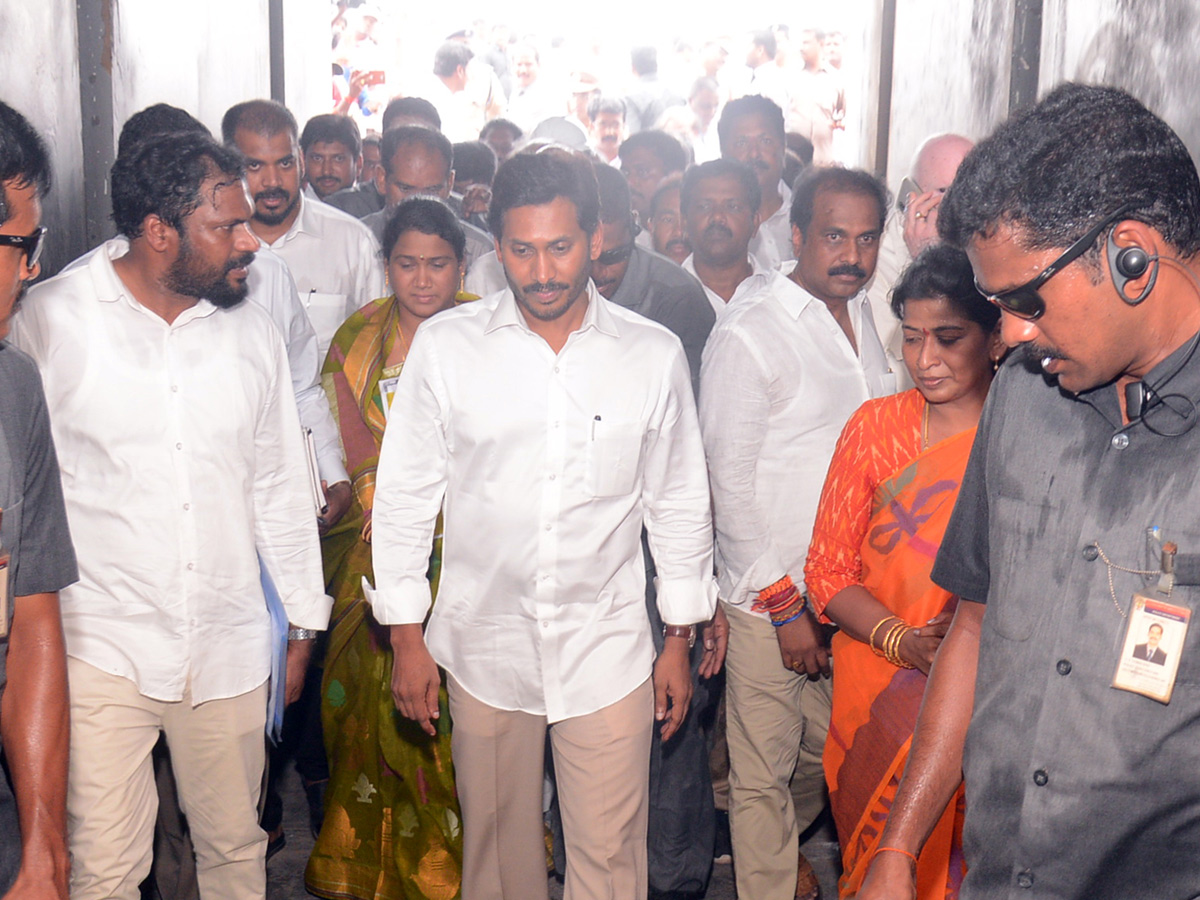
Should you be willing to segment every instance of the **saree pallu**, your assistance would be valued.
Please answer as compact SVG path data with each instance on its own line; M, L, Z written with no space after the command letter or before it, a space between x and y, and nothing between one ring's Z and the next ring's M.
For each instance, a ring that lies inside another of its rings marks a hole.
M843 856L843 875L839 883L839 896L850 896L859 889L878 843L905 767L927 679L918 669L899 669L873 653L868 645L839 632L833 639L834 673L831 724L824 754L824 765ZM891 612L917 627L943 611L952 610L955 598L929 580L932 566L951 514L975 433L973 428L927 449L877 485L861 550L862 585ZM964 800L961 786L943 813L919 857L916 874L919 900L956 899L965 872L961 843Z

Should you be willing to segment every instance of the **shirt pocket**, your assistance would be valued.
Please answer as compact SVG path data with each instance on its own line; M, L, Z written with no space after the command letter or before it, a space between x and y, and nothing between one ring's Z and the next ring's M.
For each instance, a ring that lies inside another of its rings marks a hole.
M634 490L640 468L644 433L644 429L640 423L603 420L597 417L592 423L589 447L588 471L590 494L595 497L615 497L629 494Z

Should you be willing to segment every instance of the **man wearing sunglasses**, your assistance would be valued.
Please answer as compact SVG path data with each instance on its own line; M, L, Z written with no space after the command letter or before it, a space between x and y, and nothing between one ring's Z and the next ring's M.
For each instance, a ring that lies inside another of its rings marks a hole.
M1135 597L1142 594L1176 609L1182 623L1200 600L1197 458L1200 454L1196 407L1200 397L1200 283L1195 272L1200 243L1200 180L1186 146L1167 124L1119 89L1066 84L1001 127L966 157L940 208L939 234L968 252L980 290L1002 309L1002 337L1019 349L995 379L932 579L961 598L928 683L908 766L859 900L914 897L913 877L922 842L962 778L967 791L963 900L1021 896L1134 900L1194 896L1200 881L1200 783L1193 777L1200 754L1200 629L1187 629L1166 701L1114 686L1128 683L1120 648L1145 636ZM1178 577L1162 578L1179 561Z
M45 143L20 114L0 101L0 511L0 559L8 555L0 575L0 743L12 777L12 787L0 772L0 895L67 897L66 788L68 751L66 658L57 592L77 580L76 564L67 524L59 474L41 383L34 362L4 341L14 305L39 270L38 259L45 229L39 227L42 200L50 185L50 161Z

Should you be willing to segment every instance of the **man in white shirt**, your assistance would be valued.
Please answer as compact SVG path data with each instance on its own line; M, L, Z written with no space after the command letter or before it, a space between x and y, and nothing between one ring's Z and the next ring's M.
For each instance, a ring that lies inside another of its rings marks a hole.
M524 131L531 131L545 119L562 114L565 97L565 92L557 96L547 78L542 76L538 51L531 43L524 43L516 46L511 53L516 84L508 100L507 117Z
M389 428L381 452L374 516L375 616L390 628L396 658L392 689L401 712L433 733L440 665L446 669L454 727L453 754L464 821L464 898L547 898L541 812L543 745L549 727L568 856L565 897L645 897L649 758L655 718L665 741L677 730L690 701L689 639L714 610L708 489L685 357L678 339L664 328L603 300L589 280L591 262L602 250L596 182L585 159L554 148L512 157L497 173L489 219L510 288L425 322L417 332L392 404L404 428ZM658 607L666 627L665 648L656 663L644 599L643 522L658 569ZM422 635L431 597L426 573L435 520L445 508L443 567L437 604Z
M758 95L773 102L782 109L788 106L788 91L783 71L777 63L776 57L778 48L776 36L769 28L752 32L745 64L750 68L750 76L745 95Z
M683 217L685 236L693 251L682 263L682 267L700 281L718 318L729 306L744 298L758 295L771 281L774 273L749 252L750 243L758 224L757 211L761 195L758 181L753 171L746 165L733 160L719 159L693 167L685 172L680 191L680 210Z
M61 594L71 690L71 753L68 792L73 896L77 898L135 898L150 865L156 799L149 752L162 731L170 744L180 798L191 825L202 896L264 898L266 837L257 824L271 636L259 559L273 580L294 629L323 629L329 614L296 409L283 344L265 312L242 301L257 241L245 226L251 214L239 157L202 135L174 134L151 139L114 165L111 179L115 224L130 243L128 252L114 260L106 248L82 266L34 288L12 331L15 342L36 359L44 379L82 579ZM287 694L298 694L313 641L300 630L289 644Z
M286 261L317 336L320 358L323 362L333 335L344 320L367 303L385 295L384 269L377 241L362 223L324 203L305 196L300 187L304 174L295 118L283 105L267 100L251 100L231 107L222 119L222 140L246 156L246 177L255 207L250 225L255 236Z
M782 181L786 148L783 112L776 102L758 95L750 95L728 102L717 122L722 158L738 160L750 166L759 180L762 200L758 212L759 226L749 251L767 268L774 269L793 258L791 225L789 219L792 197L791 189Z
M731 630L727 658L727 729L730 758L730 812L738 895L762 900L788 900L807 893L797 889L798 837L826 803L821 758L829 714L828 658L817 621L803 605L803 567L826 470L844 422L864 400L894 392L895 380L875 330L864 288L872 272L887 205L883 186L865 171L816 168L800 179L791 213L797 263L789 275L778 273L760 295L731 307L718 321L704 351L700 413L713 494L719 583Z

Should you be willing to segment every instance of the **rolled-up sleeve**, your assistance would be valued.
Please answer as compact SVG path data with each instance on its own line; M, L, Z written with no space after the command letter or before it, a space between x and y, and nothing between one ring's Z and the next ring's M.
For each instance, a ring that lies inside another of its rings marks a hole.
M717 537L723 563L731 570L729 587L751 572L752 587L758 591L789 574L769 531L767 514L756 493L757 462L767 433L770 405L766 369L754 348L733 329L716 329L706 346L701 376L700 423L709 472Z
M374 500L372 550L376 587L372 601L375 618L384 625L421 623L427 614L432 601L427 573L437 517L447 485L448 453L446 430L446 394L440 376L434 340L419 330L409 352L394 394L380 453Z
M643 482L643 500L648 540L658 573L657 600L661 618L665 623L685 625L710 620L715 610L717 591L712 575L712 554L713 538L710 501L703 446L685 357L681 347L673 359L661 404L661 414L656 429L648 436Z

